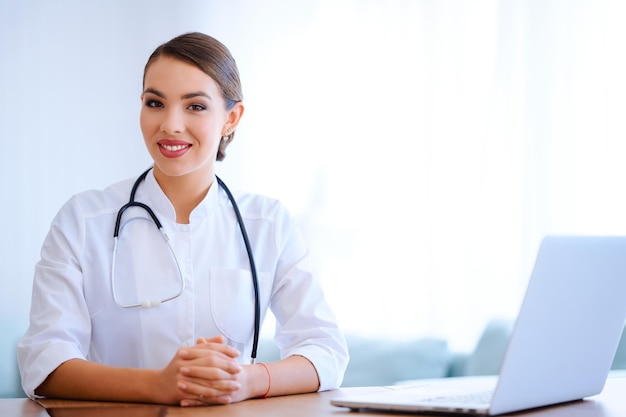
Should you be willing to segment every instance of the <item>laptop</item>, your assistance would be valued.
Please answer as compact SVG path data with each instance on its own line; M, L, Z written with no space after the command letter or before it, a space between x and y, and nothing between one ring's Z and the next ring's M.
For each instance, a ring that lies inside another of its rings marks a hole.
M446 378L405 386L381 387L378 391L333 398L330 404L355 410L379 410L412 413L429 413L495 415L580 400L601 392L611 367L626 319L626 237L610 236L547 236L542 240L527 288L498 376Z

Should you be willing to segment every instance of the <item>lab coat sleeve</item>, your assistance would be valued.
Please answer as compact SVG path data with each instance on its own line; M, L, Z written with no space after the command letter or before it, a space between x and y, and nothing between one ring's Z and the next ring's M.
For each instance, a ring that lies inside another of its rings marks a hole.
M299 230L294 221L289 216L285 216L283 228L285 238L283 242L277 267L271 304L272 311L276 318L276 342L281 351L281 357L296 355L304 356L315 366L320 382L320 391L338 388L341 384L349 358L346 341L338 326L336 319L325 297L320 282L312 275L309 263L309 253Z
M31 398L36 398L35 389L62 363L75 358L85 359L89 350L90 336L90 320L83 293L80 259L84 237L83 216L75 196L62 208L53 221L42 247L40 261L36 264L33 285L29 328L18 344L18 360L24 392Z

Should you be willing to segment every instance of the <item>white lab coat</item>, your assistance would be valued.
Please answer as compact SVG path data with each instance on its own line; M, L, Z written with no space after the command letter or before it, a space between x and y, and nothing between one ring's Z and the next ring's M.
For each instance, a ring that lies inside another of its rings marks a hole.
M176 255L186 287L182 295L155 308L124 309L115 303L112 292L111 264L115 218L120 207L128 201L134 178L117 184L103 191L88 191L72 197L58 213L44 242L34 278L30 326L18 346L18 357L23 387L28 396L35 397L34 391L57 366L70 359L81 358L113 366L160 369L167 365L179 347L193 345L198 337L224 336L229 344L241 352L240 361L247 361L251 351L254 317L254 295L248 257L234 212L226 194L215 182L205 198L191 214L190 224L177 224L173 207L157 183L151 171L137 190L136 200L150 206L161 222ZM258 272L262 321L270 307L277 321L276 341L283 357L297 354L308 358L316 368L320 381L320 391L340 386L348 359L347 346L318 282L310 272L308 251L293 219L277 201L256 195L235 194L249 236ZM115 293L122 304L173 296L180 287L180 276L173 257L147 213L143 209L131 208L124 213L116 263Z

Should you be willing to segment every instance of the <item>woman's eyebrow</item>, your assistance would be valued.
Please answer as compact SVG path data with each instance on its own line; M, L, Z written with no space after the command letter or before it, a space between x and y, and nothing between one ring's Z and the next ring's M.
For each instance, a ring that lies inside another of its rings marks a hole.
M165 95L161 92L155 89L151 88L147 88L144 90L144 94L146 93L150 93L162 98L165 98Z
M197 92L188 93L182 96L182 99L188 99L198 97L204 97L210 100L212 100L211 96L210 96L206 93L202 91L195 91Z
M212 97L206 93L202 91L195 91L197 92L193 92L185 94L180 98L184 99L188 99L198 97L204 97L212 101ZM155 95L161 98L166 98L165 94L153 88L146 88L144 92L144 94L146 93L150 93Z

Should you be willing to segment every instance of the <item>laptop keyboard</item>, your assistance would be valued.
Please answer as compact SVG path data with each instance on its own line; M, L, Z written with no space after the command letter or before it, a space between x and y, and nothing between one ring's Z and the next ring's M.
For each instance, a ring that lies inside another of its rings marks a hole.
M436 404L439 403L470 404L487 404L491 401L493 390L486 390L482 391L467 393L451 394L443 395L427 398L420 399L420 402L424 402Z

